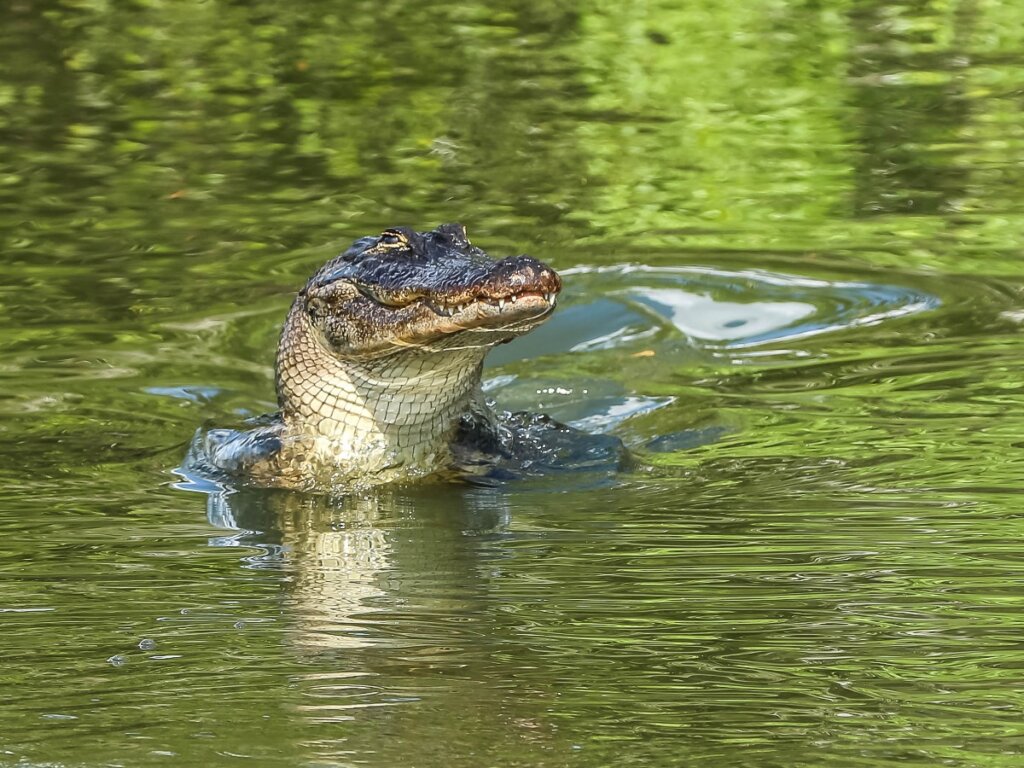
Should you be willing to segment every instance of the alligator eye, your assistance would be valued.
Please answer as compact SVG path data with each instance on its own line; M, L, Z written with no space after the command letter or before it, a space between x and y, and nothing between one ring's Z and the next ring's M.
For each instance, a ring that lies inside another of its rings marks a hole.
M386 230L380 237L377 244L388 246L404 245L408 242L406 238L402 233L392 230Z

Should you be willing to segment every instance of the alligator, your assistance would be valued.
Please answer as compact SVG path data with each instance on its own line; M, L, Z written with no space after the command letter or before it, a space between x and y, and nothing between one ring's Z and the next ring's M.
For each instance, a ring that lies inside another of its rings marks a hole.
M559 275L548 265L524 255L495 260L470 242L462 224L444 224L426 233L399 226L355 241L347 250L318 269L297 295L283 325L276 360L276 389L280 411L247 430L215 429L196 433L186 464L245 485L313 490L369 485L430 476L487 474L503 460L541 450L558 453L537 443L538 435L562 436L577 432L544 416L530 414L498 415L485 399L480 386L483 360L490 349L530 331L550 317L562 286Z

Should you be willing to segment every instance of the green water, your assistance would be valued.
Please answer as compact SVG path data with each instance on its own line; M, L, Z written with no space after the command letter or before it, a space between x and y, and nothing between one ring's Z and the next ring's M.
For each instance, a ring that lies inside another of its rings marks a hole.
M261 765L274 766L1020 766L1024 760L1024 500L1024 335L1024 6L1004 0L646 0L242 3L225 0L11 0L0 7L0 765ZM357 237L396 223L424 228L456 219L492 254L532 253L564 272L565 301L549 325L492 356L486 383L497 401L621 436L647 468L625 474L561 473L496 487L396 487L333 500L282 493L195 493L174 472L195 429L271 409L273 344L291 294L314 268Z

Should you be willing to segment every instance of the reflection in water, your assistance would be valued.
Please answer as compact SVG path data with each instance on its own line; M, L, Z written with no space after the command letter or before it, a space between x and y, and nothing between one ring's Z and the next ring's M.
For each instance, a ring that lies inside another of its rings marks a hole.
M966 97L963 71L970 59L964 47L976 20L976 2L947 5L916 0L902 0L888 3L855 5L849 16L856 56L850 71L852 100L856 110L850 117L859 143L855 208L861 216L897 213L921 216L955 210L967 192L968 166L949 160L949 153L958 151L969 136L970 102Z
M408 492L392 488L334 498L283 492L211 489L208 495L208 517L212 525L236 532L211 539L211 545L255 547L263 554L246 558L252 567L281 569L289 573L287 602L296 630L295 645L309 649L340 649L367 645L403 647L402 627L375 621L381 606L404 604L411 613L423 612L440 617L455 617L466 610L466 586L472 595L475 566L466 556L464 536L499 533L507 523L507 511L500 506L502 495L442 485L432 491ZM402 518L415 515L435 520L434 528L402 527ZM426 593L419 588L424 579L432 584Z
M776 302L758 301L747 304L716 301L709 297L676 290L653 288L643 293L641 301L652 305L659 313L667 316L675 326L688 335L702 340L723 341L752 336L758 336L787 327L815 312L815 306L800 302Z
M511 539L509 498L504 491L448 485L416 488L380 487L363 494L332 498L262 490L229 491L206 489L209 522L233 533L211 539L211 544L257 550L260 554L243 557L245 567L279 572L288 649L302 669L292 677L300 695L293 705L293 728L318 734L302 748L308 755L333 761L356 749L377 753L385 761L400 761L413 742L420 758L442 761L453 745L452 722L494 734L495 744L466 747L495 755L507 749L527 753L550 750L560 740L546 713L554 694L544 685L503 685L493 678L491 651L508 637L508 626L491 585L502 576L502 558L488 548Z
M222 491L211 494L208 499L208 516L212 524L238 533L210 539L213 546L239 546L262 549L263 554L245 558L254 567L283 569L296 574L290 581L289 602L295 609L291 618L300 629L295 641L300 646L345 648L364 644L356 618L369 610L365 601L383 594L376 581L389 566L390 546L385 533L374 526L375 506L358 499L335 509L325 509L321 499L292 496L263 497L253 492L234 493ZM327 621L317 621L313 616L321 617Z

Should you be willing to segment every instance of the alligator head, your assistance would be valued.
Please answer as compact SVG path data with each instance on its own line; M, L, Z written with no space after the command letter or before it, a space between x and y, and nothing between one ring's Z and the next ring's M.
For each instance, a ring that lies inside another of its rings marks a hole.
M305 447L295 450L297 466L312 465L314 453L323 466L369 473L395 466L436 468L459 419L481 400L480 381L483 359L490 348L529 331L551 315L561 283L557 274L546 265L525 255L495 260L469 242L462 225L448 224L423 233L397 228L355 242L349 249L320 268L297 295L283 328L277 354L277 393L287 434L302 436Z
M551 268L527 255L494 260L470 242L461 224L445 224L430 232L418 232L405 228L388 229L378 236L359 239L348 250L318 269L298 296L293 311L304 314L319 340L336 357L355 360L373 358L414 349L424 352L471 347L489 347L523 334L543 321L552 311L562 282Z

